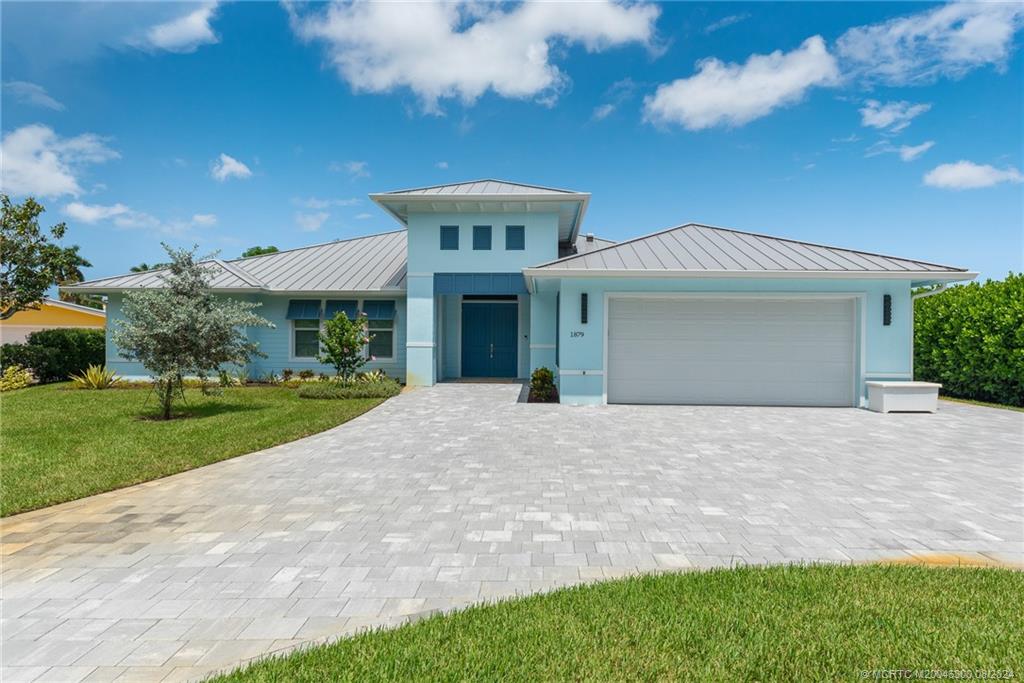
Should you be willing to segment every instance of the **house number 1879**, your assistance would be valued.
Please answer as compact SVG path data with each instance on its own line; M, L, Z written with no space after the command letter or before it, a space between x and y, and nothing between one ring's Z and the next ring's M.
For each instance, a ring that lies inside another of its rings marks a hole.
M580 330L575 330L577 331L571 331L570 333L570 337L573 338L577 338L584 337L584 332Z

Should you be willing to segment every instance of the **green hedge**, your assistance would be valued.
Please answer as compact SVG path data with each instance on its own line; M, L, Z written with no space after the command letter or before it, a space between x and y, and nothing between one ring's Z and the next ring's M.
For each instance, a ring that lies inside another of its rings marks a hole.
M951 396L1024 407L1024 274L1010 273L1005 280L956 286L936 295L916 300L914 309L915 379L943 383L942 392Z
M105 365L105 335L103 330L66 328L58 328L38 331L29 334L24 344L4 344L0 350L0 363L5 367L9 365L18 365L31 369L39 382L44 383L67 380L72 374L83 372L89 365Z
M308 382L301 385L298 390L298 395L303 398L326 399L389 398L401 392L401 386L394 380L385 380L377 382L360 382L344 383L336 381L326 381Z

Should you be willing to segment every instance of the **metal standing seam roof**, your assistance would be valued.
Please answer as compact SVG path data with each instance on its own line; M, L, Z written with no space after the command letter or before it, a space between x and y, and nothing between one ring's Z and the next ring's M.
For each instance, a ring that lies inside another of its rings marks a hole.
M405 290L407 238L405 229L369 236L342 240L252 257L222 261L218 259L203 262L212 272L211 290L282 292L359 292ZM166 269L162 269L93 280L61 288L71 291L112 291L161 287Z
M503 211L530 211L542 205L547 211L553 207L557 209L560 241L571 244L578 233L590 199L589 193L494 179L477 180L369 194L370 199L404 225L408 225L409 215L419 207L428 207L433 211L460 213L472 213L484 211L484 205L499 205Z
M531 270L541 271L548 270L622 271L636 270L659 271L815 272L823 271L857 273L946 272L965 273L966 269L770 236L692 223L542 264Z
M431 196L442 195L513 195L564 194L568 195L585 194L568 190L513 182L494 179L483 179L478 180L393 191L381 193L383 195L404 195L408 196L427 195Z

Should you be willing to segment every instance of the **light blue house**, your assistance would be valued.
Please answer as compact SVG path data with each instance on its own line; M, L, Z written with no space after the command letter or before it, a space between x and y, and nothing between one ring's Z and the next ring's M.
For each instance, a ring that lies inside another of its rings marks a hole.
M369 368L379 368L413 386L466 378L526 378L541 365L554 370L563 404L646 403L855 406L864 404L866 381L912 379L912 288L972 279L976 274L958 268L690 223L616 244L580 232L590 194L501 181L484 180L370 195L372 200L402 224L396 231L249 258L212 262L214 291L263 303L261 311L276 327L250 331L268 357L252 363L251 374L331 370L316 361L317 334L324 319L339 313L368 315L371 333ZM160 270L90 281L67 289L108 294L108 331L116 326L125 291L162 285ZM145 370L122 359L108 337L107 365L124 375L146 375Z

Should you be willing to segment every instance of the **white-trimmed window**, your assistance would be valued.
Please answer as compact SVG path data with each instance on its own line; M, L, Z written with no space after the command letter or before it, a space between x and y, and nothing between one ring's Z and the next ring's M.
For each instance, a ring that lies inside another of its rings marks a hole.
M293 357L297 359L315 359L320 350L319 346L320 320L307 320L297 319L292 321L293 347Z
M368 355L372 358L379 360L386 359L392 359L394 356L394 319L389 320L368 320L368 330L371 340L368 346Z

